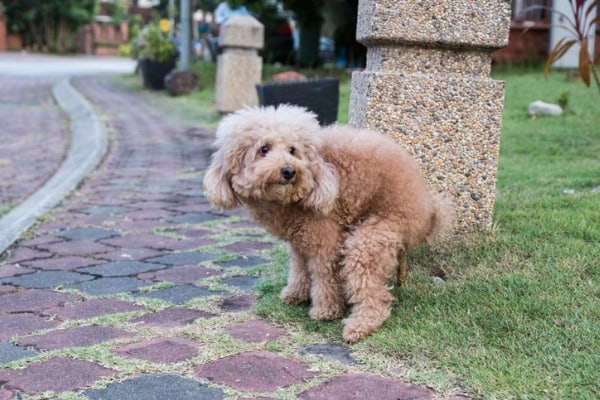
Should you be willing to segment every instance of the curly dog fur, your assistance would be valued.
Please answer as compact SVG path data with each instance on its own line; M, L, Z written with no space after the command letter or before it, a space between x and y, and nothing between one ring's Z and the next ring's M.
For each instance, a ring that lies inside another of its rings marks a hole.
M213 206L224 209L242 205L253 219L273 235L288 243L291 260L288 281L280 296L283 302L296 304L311 300L310 318L328 320L341 317L347 304L352 305L352 312L344 321L343 337L348 342L354 342L376 330L389 316L393 298L387 287L387 280L394 276L400 254L422 242L430 242L451 230L452 210L450 203L439 195L430 193L416 163L403 148L382 134L346 126L320 127L314 115L299 107L284 105L275 108L246 108L224 118L217 129L216 150L203 182L206 197Z

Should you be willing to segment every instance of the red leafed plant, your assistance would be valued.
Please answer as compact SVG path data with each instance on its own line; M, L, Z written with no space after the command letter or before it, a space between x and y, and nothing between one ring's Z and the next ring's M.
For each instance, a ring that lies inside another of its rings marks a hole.
M558 41L550 53L546 62L544 70L544 76L547 77L550 67L554 62L562 57L574 44L579 43L580 47L578 64L579 66L579 74L586 86L590 87L590 74L592 75L597 86L600 92L600 82L596 68L593 62L593 56L589 55L588 44L588 38L593 31L595 24L600 22L600 11L595 17L591 18L591 14L598 5L598 0L569 0L571 8L572 15L568 15L560 11L549 8L550 11L560 14L566 22L558 26L570 32L572 39L564 37ZM546 8L542 6L534 6L535 9Z

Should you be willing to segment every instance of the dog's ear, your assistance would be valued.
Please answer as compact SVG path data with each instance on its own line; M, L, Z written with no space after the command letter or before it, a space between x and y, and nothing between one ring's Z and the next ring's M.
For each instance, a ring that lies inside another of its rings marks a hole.
M212 206L223 209L235 208L240 203L231 185L232 178L242 170L244 158L248 150L257 140L251 129L259 116L256 109L246 108L224 117L217 128L215 145L218 150L212 155L211 162L203 180L203 187L207 198Z
M215 208L226 209L234 208L238 205L238 201L231 187L232 168L230 164L227 160L225 148L222 147L214 153L212 157L211 163L203 179L203 188L206 196L210 204Z
M312 173L315 184L313 191L304 199L303 204L305 207L309 207L322 214L327 214L331 212L334 207L338 195L339 187L338 177L333 165L326 163L319 155L311 162L309 167Z

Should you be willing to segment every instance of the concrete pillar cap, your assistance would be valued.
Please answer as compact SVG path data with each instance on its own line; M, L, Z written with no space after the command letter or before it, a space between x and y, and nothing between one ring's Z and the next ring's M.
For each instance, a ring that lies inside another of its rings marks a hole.
M251 16L238 14L231 17L222 25L219 40L219 46L224 47L232 47L254 49L262 49L264 45L264 25L255 18Z

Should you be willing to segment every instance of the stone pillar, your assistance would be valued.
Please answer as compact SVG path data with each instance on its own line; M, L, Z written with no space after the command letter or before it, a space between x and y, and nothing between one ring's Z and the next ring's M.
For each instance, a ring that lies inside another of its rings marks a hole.
M357 39L368 48L366 71L353 74L350 107L350 124L377 130L395 139L414 155L433 189L447 193L458 206L458 232L489 229L492 223L504 90L504 83L490 79L491 53L496 49L507 45L510 22L510 0L359 0Z
M251 16L243 15L233 15L222 25L219 40L219 46L223 48L223 52L218 56L217 65L216 88L216 106L218 111L222 113L232 112L246 106L254 106L259 104L255 85L261 82L262 66L262 58L258 55L257 50L262 48L264 43L264 27L260 22Z

